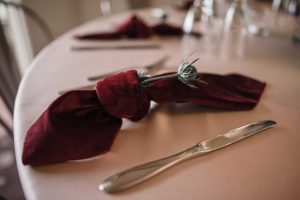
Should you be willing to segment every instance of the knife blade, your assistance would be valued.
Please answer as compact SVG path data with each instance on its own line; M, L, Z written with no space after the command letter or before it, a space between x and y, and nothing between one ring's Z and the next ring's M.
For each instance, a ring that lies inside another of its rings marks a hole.
M241 127L234 129L228 131L224 133L203 141L196 145L176 154L154 161L137 166L118 173L105 179L99 186L99 190L108 193L113 193L118 192L136 185L140 183L177 164L182 162L199 156L222 148L230 145L273 126L277 123L271 120L265 120L254 123L245 125Z

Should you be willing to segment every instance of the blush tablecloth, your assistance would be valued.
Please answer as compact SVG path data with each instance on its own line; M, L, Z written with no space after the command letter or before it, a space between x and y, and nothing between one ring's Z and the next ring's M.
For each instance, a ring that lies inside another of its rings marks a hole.
M27 198L31 200L80 199L124 200L145 199L191 199L222 200L242 199L246 200L259 199L286 199L293 200L300 199L299 187L300 183L300 100L300 49L293 45L291 38L295 27L294 20L289 16L281 14L270 25L270 37L244 36L237 34L219 34L213 31L205 33L204 37L198 40L190 37L143 40L135 41L112 41L82 42L74 40L73 35L80 32L97 30L99 28L108 30L131 13L123 13L109 18L96 20L67 32L49 45L35 58L21 83L16 100L14 118L14 134L17 163L22 185ZM181 59L196 50L195 56L200 58L196 65L199 71L223 74L235 72L250 76L267 83L267 87L257 107L249 111L233 111L219 110L188 105L154 105L149 115L138 123L125 122L110 152L90 160L37 167L24 166L21 161L23 143L26 132L29 127L58 95L59 91L89 84L86 78L99 73L105 73L130 66L143 66L151 63L165 55L170 56L163 71L175 70ZM184 163L132 189L113 195L104 194L98 190L99 183L108 176L132 166L170 155L193 145L200 141L216 135L226 130L263 119L271 119L277 121L278 125L260 134L221 150ZM76 45L118 45L120 44L158 44L163 46L159 49L135 50L111 50L71 51L70 47ZM183 13L168 10L172 22L182 24ZM149 10L139 12L142 17L154 23Z

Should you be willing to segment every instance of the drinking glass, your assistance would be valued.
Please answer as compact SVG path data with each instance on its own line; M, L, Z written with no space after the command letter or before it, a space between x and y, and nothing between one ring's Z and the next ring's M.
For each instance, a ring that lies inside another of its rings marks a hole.
M99 5L101 13L101 14L105 16L106 15L112 14L111 13L112 11L111 4L110 0L99 0Z
M229 31L233 29L238 29L243 28L241 29L247 30L250 24L250 13L247 0L233 0L230 4L230 5L226 13L224 21L224 27L225 31Z

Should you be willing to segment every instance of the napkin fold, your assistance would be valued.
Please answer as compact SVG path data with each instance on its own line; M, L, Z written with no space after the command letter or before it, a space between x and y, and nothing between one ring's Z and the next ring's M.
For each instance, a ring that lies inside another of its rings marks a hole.
M144 21L137 16L138 15L133 14L127 19L122 23L118 25L115 31L107 32L97 32L78 34L74 37L80 40L112 40L125 38L134 39L142 39L149 38L155 35L162 36L179 36L184 34L182 28L174 25L163 22L155 25L151 27L147 25ZM192 32L192 35L199 37L201 36L201 33L196 32Z
M236 74L220 75L204 73L198 76L208 84L199 84L197 88L192 88L184 84L176 78L166 78L154 81L146 87L139 84L139 78L136 70L129 71L120 73L102 80L97 83L96 90L82 91L72 91L65 94L56 99L28 130L24 144L22 159L25 165L42 165L89 158L109 151L116 136L119 131L122 124L122 117L135 121L142 119L148 113L150 106L151 99L159 104L184 102L224 109L235 110L248 110L254 108L257 104L265 87L265 83L259 81L242 75Z
M33 165L42 165L63 162L69 160L75 160L89 158L107 152L112 144L113 140L120 129L122 124L122 119L111 115L106 112L98 99L97 94L94 90L90 91L81 90L83 91L71 91L57 98L46 110L28 130L24 144L23 153L23 163Z

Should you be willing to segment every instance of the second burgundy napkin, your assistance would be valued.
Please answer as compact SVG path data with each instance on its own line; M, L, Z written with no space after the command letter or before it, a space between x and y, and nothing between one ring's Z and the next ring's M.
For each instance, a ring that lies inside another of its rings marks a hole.
M78 34L74 37L80 40L109 40L126 38L133 39L141 39L148 38L154 35L163 36L179 36L183 34L181 27L177 27L177 26L165 23L160 23L153 26L149 26L141 19L136 15L131 15L131 16L118 26L115 31L107 32L97 32ZM199 37L201 36L201 34L193 31L192 35Z

